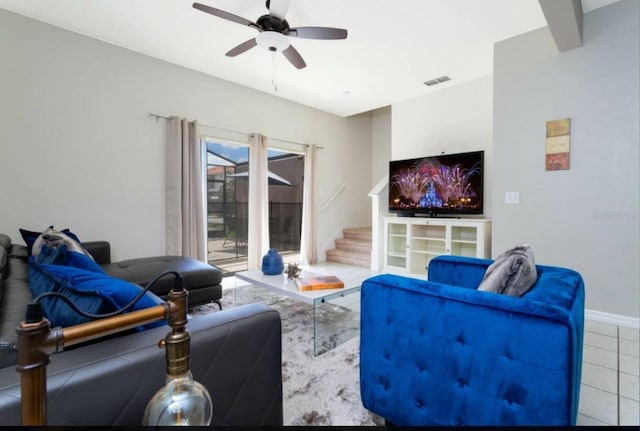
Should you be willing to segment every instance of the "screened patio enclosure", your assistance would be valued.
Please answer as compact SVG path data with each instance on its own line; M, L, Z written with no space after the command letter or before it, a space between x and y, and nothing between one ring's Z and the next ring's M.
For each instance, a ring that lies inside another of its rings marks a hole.
M207 140L207 194L208 262L223 269L226 274L247 269L249 160L249 149L245 146L214 142ZM283 254L299 254L301 236L304 156L270 149L268 155L269 231L270 247L276 249Z

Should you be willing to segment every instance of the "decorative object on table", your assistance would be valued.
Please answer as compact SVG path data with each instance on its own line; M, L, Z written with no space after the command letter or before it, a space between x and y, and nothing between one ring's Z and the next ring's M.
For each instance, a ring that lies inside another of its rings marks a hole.
M283 273L284 267L282 256L274 249L269 249L267 253L263 256L262 263L262 270L263 274L268 275L278 275Z
M344 288L344 284L338 277L334 276L315 276L313 277L297 278L295 281L297 286L299 290L304 291L312 290L331 289L335 289Z
M297 262L291 262L287 264L287 267L284 272L287 274L287 278L290 279L297 279L299 276L302 269Z
M568 170L570 165L570 128L571 122L570 118L555 120L546 122L546 133L545 148L546 158L545 167L547 171L556 170Z
M184 289L182 276L177 271L169 271L161 274L149 283L131 303L113 312L102 314L86 313L60 292L47 292L39 295L28 305L25 319L16 330L18 337L18 364L16 368L21 374L22 425L46 425L47 413L47 374L46 367L49 362L49 356L71 346L136 327L144 323L166 320L171 330L158 346L166 349L167 383L150 401L145 411L143 425L210 425L213 409L211 398L205 387L192 379L189 366L190 335L186 328L187 318L187 300L188 292ZM50 296L63 300L77 313L94 320L65 328L57 327L53 328L43 312L41 301ZM126 313L127 309L141 298L159 279L168 274L174 274L175 283L166 302L155 306Z

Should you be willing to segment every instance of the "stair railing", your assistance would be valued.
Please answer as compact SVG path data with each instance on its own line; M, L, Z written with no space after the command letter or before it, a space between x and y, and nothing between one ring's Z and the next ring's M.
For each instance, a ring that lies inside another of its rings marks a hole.
M321 211L325 211L331 204L336 198L346 187L346 183L342 182L336 189L322 205L321 207Z

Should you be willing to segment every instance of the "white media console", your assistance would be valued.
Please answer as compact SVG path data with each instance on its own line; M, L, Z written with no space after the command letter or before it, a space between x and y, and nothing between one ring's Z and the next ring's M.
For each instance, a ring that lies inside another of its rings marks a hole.
M454 255L485 258L491 258L491 221L486 219L473 219L402 217L384 217L384 270L388 272L425 276L429 262L433 258L440 255Z

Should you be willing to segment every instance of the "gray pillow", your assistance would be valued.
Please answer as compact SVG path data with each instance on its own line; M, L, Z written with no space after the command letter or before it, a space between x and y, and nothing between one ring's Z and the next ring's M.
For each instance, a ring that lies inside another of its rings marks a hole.
M498 293L513 296L520 297L530 290L536 281L537 277L533 251L528 245L520 245L501 254L487 269L478 290Z

